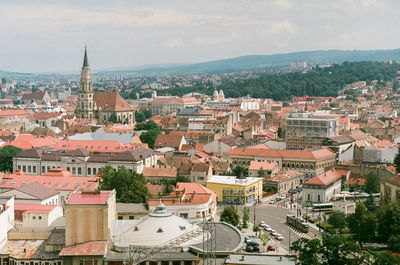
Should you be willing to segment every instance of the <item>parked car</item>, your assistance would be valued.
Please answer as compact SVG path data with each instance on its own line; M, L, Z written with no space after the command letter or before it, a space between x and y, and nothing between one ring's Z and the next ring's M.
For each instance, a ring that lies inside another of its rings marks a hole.
M285 238L280 234L276 234L275 237L277 240L281 241Z
M263 221L260 221L260 222L259 226L263 227L267 224Z
M249 246L251 246L255 247L255 246L259 247L259 243L254 241L250 241L246 244Z
M265 224L263 228L267 231L272 229L271 228L269 225Z
M274 230L271 230L270 234L273 236L274 236L278 233Z
M246 236L244 240L247 245L247 242L251 241L250 237Z
M281 197L278 197L274 200L276 201L280 201L281 199Z
M277 201L275 199L271 199L269 202L269 204L273 204Z
M288 193L286 194L286 198L290 197L291 195L292 194Z
M276 249L274 246L270 245L267 247L268 252L269 251L275 251Z

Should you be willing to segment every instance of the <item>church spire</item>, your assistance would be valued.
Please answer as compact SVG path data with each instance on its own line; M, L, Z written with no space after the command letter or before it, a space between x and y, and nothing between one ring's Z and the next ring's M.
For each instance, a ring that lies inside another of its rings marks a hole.
M87 55L87 47L85 44L85 51L84 56L83 67L89 67L89 65Z

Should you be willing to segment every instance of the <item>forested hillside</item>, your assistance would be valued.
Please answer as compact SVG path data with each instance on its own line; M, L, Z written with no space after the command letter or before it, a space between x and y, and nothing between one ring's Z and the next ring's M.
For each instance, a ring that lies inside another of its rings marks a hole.
M226 97L239 97L249 95L256 98L271 98L275 100L288 100L295 96L337 96L338 91L346 84L362 80L369 82L372 80L381 80L388 81L396 77L396 73L400 68L400 63L395 63L391 64L379 62L345 62L340 65L336 64L328 68L316 68L315 70L306 73L296 72L280 74L265 74L257 78L244 80L239 80L225 81L216 87L211 84L198 84L192 87L177 87L162 91L160 94L167 94L180 96L193 91L206 94L211 95L215 88L223 90Z

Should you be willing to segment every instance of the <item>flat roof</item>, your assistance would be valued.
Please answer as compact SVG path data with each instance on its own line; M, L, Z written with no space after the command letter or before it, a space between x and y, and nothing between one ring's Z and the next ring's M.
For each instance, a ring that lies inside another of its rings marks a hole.
M255 183L261 180L262 182L262 178L254 177L249 177L242 179L240 179L235 176L225 176L213 175L208 181L207 179L207 183L214 183L225 184L234 185L247 186Z
M262 255L256 254L258 255L248 254L231 254L226 258L225 263L226 264L244 264L249 265L247 264L256 265L295 265L296 263L296 257L294 256L282 255Z

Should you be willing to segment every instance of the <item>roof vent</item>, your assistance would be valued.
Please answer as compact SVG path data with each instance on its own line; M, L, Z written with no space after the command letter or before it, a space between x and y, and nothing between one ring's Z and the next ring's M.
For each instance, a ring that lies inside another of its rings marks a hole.
M159 228L157 231L157 233L162 233L163 232L162 228Z

